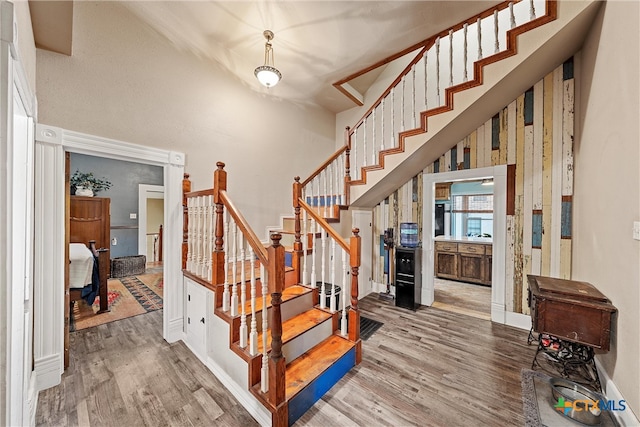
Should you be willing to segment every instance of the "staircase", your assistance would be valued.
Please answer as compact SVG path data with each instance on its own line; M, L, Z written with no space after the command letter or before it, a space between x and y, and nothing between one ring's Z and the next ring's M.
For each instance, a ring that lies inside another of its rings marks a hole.
M582 32L597 10L596 2L543 2L546 12L537 19L534 15L534 1L515 2L530 5L531 17L524 24L516 25L515 3L505 2L486 12L425 41L414 59L399 77L364 113L361 119L345 132L345 144L306 179L296 178L293 187L293 218L283 218L281 226L269 230L270 242L265 246L246 222L226 191L227 178L223 163L217 163L213 189L191 192L189 180L185 176L183 266L186 278L207 288L211 294L211 312L207 312L207 338L205 362L261 424L291 425L362 359L359 335L358 278L361 251L358 230L351 230L349 206L371 207L402 183L407 181L516 96L550 69L549 63L559 64L578 49ZM439 85L434 92L438 102L434 106L428 78L432 48L439 52L443 38L448 37L452 52L457 31L466 33L472 24L484 30L486 19L493 23L488 32L496 34L496 52L488 56L481 53L473 61L473 79L468 79L465 65L463 81L455 82L453 61L449 63L450 84ZM504 13L512 27L504 32L503 50L498 49L498 29ZM422 84L415 78L418 68L424 69ZM416 104L416 93L424 91L424 102ZM342 291L337 302L338 285Z

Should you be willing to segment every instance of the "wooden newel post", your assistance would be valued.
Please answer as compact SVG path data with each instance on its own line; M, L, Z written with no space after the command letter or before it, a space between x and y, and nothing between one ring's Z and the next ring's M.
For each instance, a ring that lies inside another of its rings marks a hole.
M351 183L350 168L351 170L350 163L351 139L350 128L348 125L345 129L345 144L346 148L345 153L345 175L344 179L345 183L345 200L344 204L349 206L350 202L350 181Z
M361 240L358 227L352 230L353 235L350 240L350 255L351 277L351 308L349 311L349 328L348 330L349 340L357 343L356 352L356 364L360 363L362 359L360 335L360 315L358 307L358 281L359 269L361 262Z
M224 260L225 256L224 249L224 207L222 197L222 192L226 192L227 186L227 173L224 169L225 164L222 162L216 162L217 169L214 173L213 187L214 191L215 217L215 248L212 257L212 285L224 284L225 278L225 266Z
M268 257L269 289L272 299L272 308L270 324L272 337L271 346L271 352L269 360L269 401L276 409L273 415L272 426L286 426L288 422L288 409L285 400L286 383L285 379L286 361L282 353L282 328L281 305L285 279L284 277L285 265L284 247L280 244L281 234L275 233L271 235L272 244L268 249Z
M183 208L183 230L182 253L182 269L186 269L187 260L188 254L188 215L187 198L186 194L191 191L191 182L189 179L189 174L185 173L183 176L182 186L183 194L182 202Z
M294 224L295 238L293 246L292 268L294 269L296 277L295 283L300 283L301 275L301 262L303 254L303 247L301 237L301 215L300 213L301 209L299 200L302 198L302 186L300 182L300 177L296 176L294 179L293 190L293 204L295 217Z

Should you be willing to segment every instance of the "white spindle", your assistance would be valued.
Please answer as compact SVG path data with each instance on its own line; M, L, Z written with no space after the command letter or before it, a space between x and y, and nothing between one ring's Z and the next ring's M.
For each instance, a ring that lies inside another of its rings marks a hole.
M365 118L363 122L363 134L364 132L363 141L363 155L362 153L363 161L363 166L367 166L367 159L366 161L367 153L367 124L368 116Z
M327 202L327 193L328 195L327 186L327 177L325 172L324 170L321 174L321 175L323 179L323 198L324 212L323 214L324 218L327 218L328 209L327 208L328 203Z
M530 20L534 20L536 18L536 14L535 9L534 0L530 0Z
M237 277L237 264L238 260L237 251L237 225L234 220L232 229L233 231L233 235L232 266L232 275L231 280L232 292L231 299L230 316L237 316L238 312L238 300Z
M478 60L482 59L483 55L482 50L482 35L481 22L481 18L477 18L477 29L478 49Z
M402 84L402 88L401 99L400 103L401 107L401 132L405 130L405 80L405 76L402 76L401 80Z
M229 267L229 252L230 248L229 239L230 239L229 228L228 215L225 210L224 227L224 275L225 279L223 291L223 311L227 312L230 308L230 294Z
M196 234L196 247L195 270L195 274L200 276L200 267L202 260L202 242L201 221L202 215L201 208L201 197L197 197L196 200L195 218L196 218L195 226Z
M258 347L258 334L257 330L256 307L256 285L255 262L255 255L252 247L249 247L250 271L250 279L251 311L251 324L249 340L249 351L251 355L256 355Z
M241 290L240 294L241 308L241 319L239 332L240 338L240 347L243 348L247 347L248 330L246 319L246 265L245 240L243 235L240 236L240 255L241 281L240 286Z
M391 148L395 147L395 87L392 87L391 92Z
M260 276L262 284L262 298L263 302L262 317L262 329L261 327L263 344L262 360L261 375L261 391L264 393L268 392L269 388L268 361L268 350L267 352L268 337L268 278L263 264L261 263L260 271Z
M416 95L415 90L416 84L416 80L415 76L416 70L415 71L416 66L414 63L412 66L412 113L412 128L415 129L416 127L416 113L417 115L416 106Z
M513 6L514 8L514 3L510 1L509 5L510 23L510 27L511 29L515 28L516 24L515 16Z
M384 145L385 135L384 131L385 115L384 116L385 108L385 102L386 96L382 98L381 105L381 140L380 151L384 150Z
M307 264L308 258L307 254L308 248L308 226L307 211L303 208L302 215L303 226L302 243L303 264L302 279L302 284L307 284ZM304 191L303 194L307 194Z
M449 86L453 86L453 35L453 31L451 28L449 31Z
M346 251L342 248L342 274L343 278L342 283L342 290L341 294L342 304L341 332L342 336L347 336L348 333L347 328L346 305L346 301L347 297L350 293L348 285L348 272Z
M334 313L337 309L335 301L336 284L335 279L335 268L336 262L335 255L336 241L332 237L331 242L331 256L330 260L331 264L331 288L330 311Z
M372 149L372 153L371 164L373 165L377 164L377 161L375 157L376 139L376 109L375 106L372 112L372 144L371 142Z
M436 48L436 94L437 106L441 106L440 93L440 37L437 37L435 42Z
M500 51L499 42L499 29L498 16L498 12L496 9L494 12L494 28L495 48L495 53L497 53Z
M210 282L212 278L212 254L215 248L215 231L214 224L215 212L213 200L213 196L211 194L208 198L208 209L209 213L208 218L208 231L207 235L208 243L208 249L206 253L207 279Z
M317 245L316 243L317 225L315 220L311 218L312 243L313 241L312 248L312 255L311 278L311 282L310 284L312 288L316 288L317 281L316 276L316 249Z
M463 47L463 81L466 82L468 81L468 68L467 64L468 58L468 25L466 22L463 27L464 42Z
M360 168L357 162L358 146L358 131L359 125L354 131L353 135L355 143L354 143L352 148L353 164L353 171L354 179L359 179L360 175Z
M326 304L325 300L326 296L325 286L326 280L325 270L326 262L326 233L324 229L320 227L321 235L321 268L320 305L322 309L326 308Z
M427 76L428 76L427 70L428 60L428 50L425 50L424 55L423 53L424 73L424 95L425 107L425 111L428 110L428 94L427 90L428 86L428 80Z
M341 204L341 201L339 197L341 193L341 181L344 181L340 179L342 170L340 167L340 163L341 157L339 157L334 160L333 164L334 176L334 191L335 191L332 195L333 200L334 204ZM342 173L342 177L344 177L344 173Z

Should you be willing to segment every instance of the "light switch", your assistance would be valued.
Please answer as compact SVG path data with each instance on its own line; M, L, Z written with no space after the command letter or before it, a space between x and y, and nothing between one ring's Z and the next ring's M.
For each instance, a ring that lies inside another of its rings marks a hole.
M640 240L640 221L634 221L633 228L633 239L638 240Z
M130 213L130 219L135 219L137 218L137 214L135 213Z

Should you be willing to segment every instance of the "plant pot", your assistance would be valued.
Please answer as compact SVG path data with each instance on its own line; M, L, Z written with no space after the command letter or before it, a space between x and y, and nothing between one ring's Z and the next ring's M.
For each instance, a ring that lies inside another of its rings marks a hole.
M76 188L75 196L93 197L94 195L93 191L89 188L79 187L81 186L77 187Z

